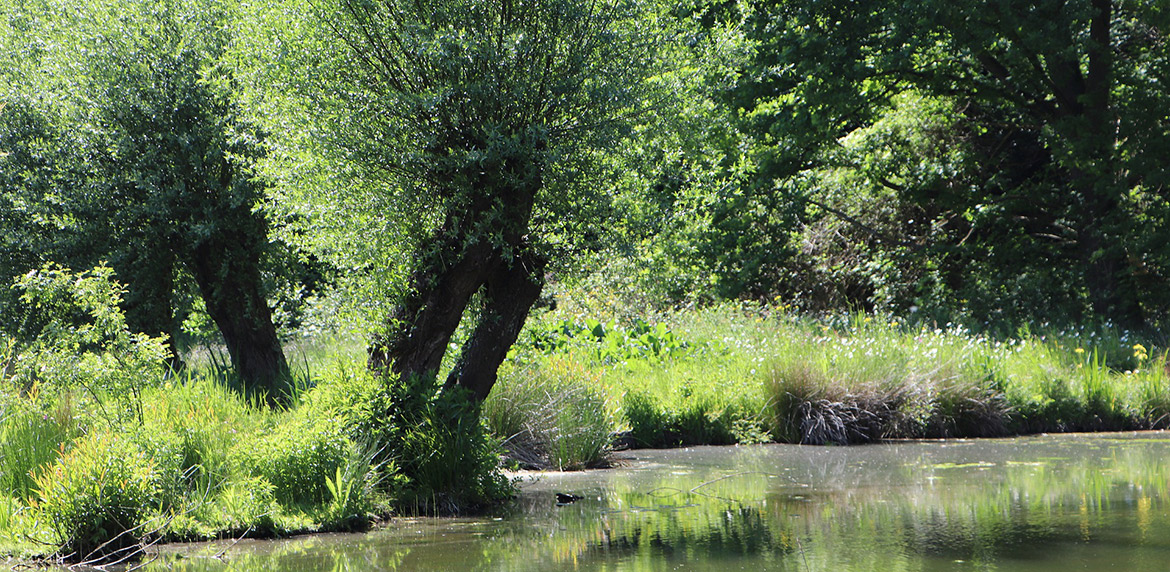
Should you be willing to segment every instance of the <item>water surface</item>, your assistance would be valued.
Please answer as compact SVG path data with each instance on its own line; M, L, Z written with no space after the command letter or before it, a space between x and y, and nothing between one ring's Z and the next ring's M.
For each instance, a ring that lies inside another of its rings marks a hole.
M384 528L363 535L319 535L284 540L168 546L146 570L223 571L465 570L553 572L563 570L646 571L686 570L871 571L997 570L1038 572L1088 570L1162 571L1170 569L1170 510L1166 460L1170 459L1170 433L1133 433L896 443L846 447L775 445L626 451L618 454L622 465L614 470L526 476L518 499L492 516L473 519L397 519ZM571 504L557 505L556 491L582 496Z

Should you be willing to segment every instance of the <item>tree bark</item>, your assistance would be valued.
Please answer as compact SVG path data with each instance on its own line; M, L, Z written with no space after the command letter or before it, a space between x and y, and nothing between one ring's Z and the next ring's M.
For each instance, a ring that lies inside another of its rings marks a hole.
M471 298L480 288L498 262L499 256L493 247L483 240L461 248L452 244L460 239L456 237L447 241L450 246L439 250L415 271L413 290L398 308L388 324L391 332L388 337L374 340L367 366L376 371L389 371L403 378L413 376L436 376L440 367L444 354Z
M249 392L262 394L267 404L274 407L287 405L289 397L289 368L273 323L259 268L259 252L244 245L256 245L255 239L244 236L246 232L216 234L216 238L193 246L188 264L198 285L207 310L223 335L233 367Z
M517 256L511 263L499 262L488 277L483 293L485 304L475 329L462 348L458 362L446 379L445 388L461 387L469 391L475 401L481 401L487 397L497 378L498 370L518 336L532 306L538 300L544 284L543 274L546 261L535 253L527 252Z

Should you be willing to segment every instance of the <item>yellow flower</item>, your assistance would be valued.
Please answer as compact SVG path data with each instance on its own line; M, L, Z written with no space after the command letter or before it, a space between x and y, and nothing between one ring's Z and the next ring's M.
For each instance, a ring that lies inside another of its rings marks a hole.
M1084 354L1085 352L1086 351L1082 348L1078 347L1073 351L1077 354Z

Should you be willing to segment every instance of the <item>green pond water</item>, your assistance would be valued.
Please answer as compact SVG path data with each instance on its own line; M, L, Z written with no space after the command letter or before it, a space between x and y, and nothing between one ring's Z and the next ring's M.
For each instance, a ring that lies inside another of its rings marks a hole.
M224 571L501 570L553 572L564 570L647 571L685 570L888 571L981 570L1038 572L1083 570L1170 571L1170 433L1028 436L1014 439L912 442L846 447L775 445L619 452L619 468L581 473L525 475L518 499L489 517L461 519L399 519L369 534L309 536L285 540L165 546L145 570ZM583 499L558 507L555 492L578 494Z

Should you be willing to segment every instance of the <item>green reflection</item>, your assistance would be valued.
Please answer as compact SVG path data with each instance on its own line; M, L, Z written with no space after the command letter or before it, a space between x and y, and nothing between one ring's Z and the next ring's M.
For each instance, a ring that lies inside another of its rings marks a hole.
M915 443L843 448L772 446L643 452L624 469L573 475L552 475L524 487L524 494L494 519L450 520L403 520L368 535L310 537L271 543L241 543L226 551L226 562L212 558L225 544L189 549L181 559L166 554L151 566L180 570L598 570L890 570L1054 570L1111 568L1131 570L1163 570L1170 547L1170 511L1166 463L1170 442L1152 438L1129 439L1114 437L1065 436L970 442ZM571 491L585 498L570 505L556 506L554 491Z

